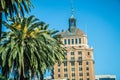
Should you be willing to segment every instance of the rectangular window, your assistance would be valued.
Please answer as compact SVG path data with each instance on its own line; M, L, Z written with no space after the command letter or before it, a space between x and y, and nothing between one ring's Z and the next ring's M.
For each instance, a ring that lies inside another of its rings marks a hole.
M79 76L83 76L83 73L79 73Z
M81 38L79 38L79 44L81 44Z
M83 78L78 79L81 80L83 80Z
M79 65L82 65L82 62L80 60Z
M71 52L71 55L74 55L74 52Z
M74 39L72 39L72 44L74 44Z
M90 55L90 52L88 52L88 55Z
M72 77L75 76L75 73L72 73Z
M71 57L71 60L75 60L75 58L73 57Z
M78 57L78 60L81 61L82 61L82 57Z
M66 61L67 59L65 56L64 60Z
M72 68L72 71L75 71L75 68Z
M59 79L60 78L60 74L58 74Z
M67 40L65 38L64 40L64 44L67 44Z
M64 72L67 72L67 68L64 68Z
M71 62L71 66L74 66L76 64L73 62Z
M75 41L76 45L78 42L78 40L76 38Z
M58 69L58 72L60 72L60 69Z
M89 65L89 63L90 62L86 61L86 65Z
M82 57L82 52L80 51L79 50L78 55L81 55Z
M86 70L89 70L89 67L86 67Z
M89 76L89 73L87 73L87 76Z
M61 65L58 61L58 66L60 66Z
M82 67L79 67L79 71L82 71Z
M90 80L88 77L87 80Z
M64 77L68 77L68 74L64 74Z
M70 39L68 39L68 44L70 44Z
M67 55L67 52L64 52L64 55Z
M67 66L67 62L64 62L64 66Z

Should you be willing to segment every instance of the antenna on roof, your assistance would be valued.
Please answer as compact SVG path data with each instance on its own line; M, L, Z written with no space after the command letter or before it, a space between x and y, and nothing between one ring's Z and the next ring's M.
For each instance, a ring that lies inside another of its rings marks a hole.
M74 14L73 2L74 1L70 0L71 6L71 10L73 16Z

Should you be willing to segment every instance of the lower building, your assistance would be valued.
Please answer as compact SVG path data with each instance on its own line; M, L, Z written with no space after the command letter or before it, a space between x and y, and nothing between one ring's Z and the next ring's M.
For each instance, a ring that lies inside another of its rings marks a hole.
M116 76L114 75L96 75L95 78L95 80L116 80Z

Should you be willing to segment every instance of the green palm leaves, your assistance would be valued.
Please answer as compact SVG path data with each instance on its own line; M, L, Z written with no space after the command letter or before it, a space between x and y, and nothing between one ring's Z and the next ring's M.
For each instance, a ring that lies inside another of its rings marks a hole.
M23 18L26 11L27 13L30 12L30 8L33 6L31 2L31 0L0 0L0 37L1 39L2 27L2 23L1 25L2 21L2 13L4 13L7 19L7 17L15 17L16 15L19 16L23 16Z
M24 11L29 12L30 10L31 5L32 7L31 0L0 0L0 11L6 12L5 13L6 15L10 14L10 16L14 16L15 14L20 15L20 14L24 15Z
M64 57L63 54L62 54L65 49L62 47L61 46L61 41L60 43L59 38L56 34L57 31L49 30L47 29L48 27L49 26L42 22L37 21L39 20L34 17L35 16L30 16L30 17L22 19L17 17L18 18L14 18L10 20L12 21L9 25L7 22L3 22L3 23L6 27L10 29L10 30L11 31L2 33L2 39L0 45L0 52L2 60L2 65L5 69L4 71L3 69L3 74L6 74L12 70L16 69L18 70L20 75L24 77L27 77L25 76L30 69L31 73L35 73L37 72L41 74L41 75L44 73L45 69L49 67L53 67L56 62L61 61L62 61ZM7 71L6 69L7 67Z

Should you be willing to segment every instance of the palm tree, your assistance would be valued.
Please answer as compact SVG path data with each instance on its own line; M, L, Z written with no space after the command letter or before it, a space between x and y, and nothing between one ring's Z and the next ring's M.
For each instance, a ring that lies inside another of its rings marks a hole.
M31 77L33 77L35 73L37 76L37 73L40 74L41 80L43 79L43 76L45 69L50 67L52 68L56 62L62 61L64 59L64 55L62 54L65 49L61 46L60 38L56 34L57 31L50 30L46 29L48 28L48 25L43 22L39 22L34 16L30 16L30 17L22 19L17 17L18 18L14 18L10 20L12 21L11 23L3 22L3 23L6 27L10 29L10 30L11 31L2 33L2 40L0 44L0 51L2 62L2 67L4 67L3 74L7 79L8 75L7 74L12 71L17 70L19 74L19 80L24 80L25 76L26 78L29 70L30 72Z
M18 16L22 15L20 16L24 16L24 12L27 12L27 14L30 10L31 5L32 7L31 0L0 0L0 35L1 37L2 26L1 22L2 24L2 13L5 13L6 17L8 16L12 17L16 15Z

